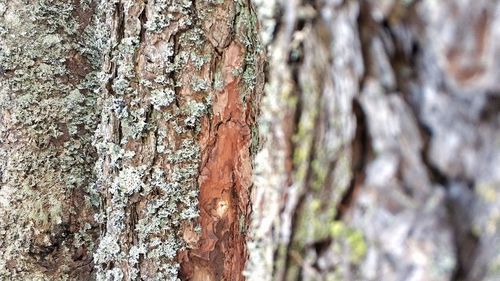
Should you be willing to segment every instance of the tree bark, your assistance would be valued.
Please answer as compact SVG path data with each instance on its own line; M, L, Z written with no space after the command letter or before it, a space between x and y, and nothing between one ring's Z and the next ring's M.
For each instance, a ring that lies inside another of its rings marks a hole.
M175 280L179 274L186 280L241 280L246 257L245 235L241 228L248 221L252 168L252 144L257 136L254 132L258 98L263 85L262 70L263 57L257 39L256 18L247 1L148 1L132 0L119 2L111 7L110 19L113 49L106 64L108 76L97 142L99 157L97 171L98 178L96 187L102 198L103 235L94 256L97 270L97 279L136 280Z
M500 35L500 5L497 1L479 0L357 0L239 0L0 0L0 254L0 280L261 280L499 280L500 257L498 249L500 158L498 147L500 121L498 116ZM264 68L266 47L268 67Z
M92 1L21 1L1 0L0 6L0 280L87 280L91 278L92 262L92 245L98 236L93 219L93 198L87 191L87 186L94 181L92 170L97 156L92 145L92 139L98 120L96 106L100 78L98 72L102 64L101 56L105 42L99 31L103 18Z
M256 1L269 53L268 80L262 106L262 135L268 138L257 157L253 220L249 245L248 280L498 280L498 216L499 156L497 140L499 136L498 101L499 52L498 1L295 1Z
M258 144L255 121L263 85L263 52L258 38L256 17L248 1L125 0L121 1L48 1L1 1L0 8L3 24L1 50L2 112L0 236L0 278L12 280L90 280L241 280L246 258L245 231L250 212L249 194L252 184L252 159Z

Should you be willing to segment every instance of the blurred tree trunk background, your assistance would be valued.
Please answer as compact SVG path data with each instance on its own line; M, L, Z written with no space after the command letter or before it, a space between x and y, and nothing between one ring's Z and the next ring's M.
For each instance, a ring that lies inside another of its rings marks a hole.
M467 281L500 279L499 229L500 211L500 63L500 2L486 0L41 0L0 0L0 280L152 280L235 281L354 280Z
M256 3L268 52L266 95L261 105L262 115L261 134L266 140L257 158L252 233L248 271L249 280L499 280L499 207L498 191L500 180L500 63L500 5L498 1L373 0L361 1L322 0L260 1Z

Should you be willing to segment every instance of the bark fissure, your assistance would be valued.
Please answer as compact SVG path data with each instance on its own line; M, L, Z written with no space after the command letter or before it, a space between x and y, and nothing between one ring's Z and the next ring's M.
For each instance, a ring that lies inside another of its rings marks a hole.
M335 220L342 220L344 215L352 208L358 193L363 185L365 178L365 170L370 158L370 152L371 146L368 134L367 122L365 114L358 100L353 99L353 111L356 121L356 130L351 145L351 168L352 174L348 189L344 193L336 208L336 213Z

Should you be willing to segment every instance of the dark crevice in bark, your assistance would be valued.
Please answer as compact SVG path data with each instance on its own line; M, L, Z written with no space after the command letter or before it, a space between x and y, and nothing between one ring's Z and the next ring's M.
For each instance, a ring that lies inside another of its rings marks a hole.
M456 180L451 179L437 168L429 158L429 149L432 132L429 128L420 122L418 122L420 131L424 142L421 157L428 174L430 180L445 189L447 194L446 201L449 221L452 231L455 247L455 257L457 263L450 281L471 281L482 280L471 276L473 270L478 257L480 242L478 238L473 232L471 223L473 218L470 218L472 211L472 200L463 201L468 197L472 197L471 193L474 183L455 182Z
M276 12L274 13L275 23L275 24L271 38L271 41L269 42L269 46L272 46L279 36L282 29L283 24L282 17L283 19L285 14L284 7L280 5ZM265 77L269 77L267 73Z
M154 107L153 104L149 104L146 108L145 116L145 120L143 121L147 124L150 124L154 122L154 120L152 120L153 115L154 111ZM144 142L149 135L147 134L141 134L141 140ZM152 128L147 128L150 129Z
M140 24L140 32L139 34L140 42L145 42L146 31L146 27L145 25L147 22L147 1L145 1L144 4L143 9L139 16Z
M116 3L115 6L115 17L117 18L116 23L117 21L116 32L117 30L116 46L118 46L121 42L121 41L124 37L125 28L125 24L124 5L121 3Z
M174 91L174 102L178 110L181 106L180 99L181 95L179 87L176 84L176 76L177 72L174 67L174 70L173 70L167 74L167 76L170 80L172 84L172 87ZM174 47L174 54L170 59L170 63L175 64L175 58L179 53L181 49L181 47L179 43L179 38L183 32L179 31L172 35L169 41L171 40Z
M301 68L304 58L304 47L303 42L300 42L299 45L294 48L293 46L293 42L290 43L291 46L288 53L288 64L290 67L292 79L294 86L292 93L291 91L292 98L296 98L296 102L293 109L291 113L291 119L289 131L289 138L287 138L289 149L289 153L288 159L293 159L293 154L296 149L296 145L292 137L298 134L300 120L304 109L303 106L304 101L302 95L301 96L300 81ZM295 22L295 28L294 32L301 31L299 30L303 29L306 23L303 20L302 23ZM290 171L296 171L295 163L292 162L290 166ZM293 181L290 173L289 182L291 185Z
M127 213L129 213L130 214L129 227L131 231L129 233L129 237L130 245L137 245L137 244L139 240L137 231L135 231L136 226L138 222L137 201L129 205ZM138 262L135 266L137 270L137 274L136 281L141 275L140 270L140 266L138 266L142 263ZM136 199L138 202L138 197L137 195Z
M430 141L432 137L432 130L420 122L418 122L420 133L424 144L421 153L422 160L426 169L427 169L427 173L431 181L432 182L437 183L441 186L445 188L449 185L449 180L446 175L441 172L431 161L429 158Z
M356 127L355 134L351 142L351 168L352 174L350 184L337 205L335 220L342 220L344 216L351 208L355 201L356 196L364 182L365 178L365 168L368 163L371 151L371 145L368 133L368 126L365 113L358 99L354 98L352 101L352 109L356 122ZM358 33L361 45L361 53L365 70L358 83L360 91L364 89L366 80L371 74L371 67L373 63L370 55L369 48L371 41L371 37L376 33L377 25L370 15L370 8L368 3L362 2L360 5L360 10L357 19L357 23Z
M301 96L300 91L298 90L296 85L292 95L296 98L296 103L291 118L292 122L289 129L290 131L290 136L295 136L298 133L300 120L302 114L303 108L303 100ZM292 137L287 140L288 141L289 151L289 159L293 159L293 154L296 149L296 145ZM290 167L290 171L295 171L297 167L296 168L296 163L292 162ZM290 185L293 179L289 177ZM297 69L293 71L298 73L298 66ZM294 79L295 83L298 83L298 80Z
M371 71L373 63L370 54L369 50L369 46L371 46L371 37L375 34L377 29L377 25L372 18L370 14L370 9L369 4L363 1L360 5L360 9L357 20L357 26L358 34L361 46L361 53L363 61L364 68L364 72L359 82L359 86L360 92L363 88L364 90L366 79L372 74Z
M356 121L356 129L354 137L351 144L351 166L352 176L350 184L336 208L337 209L335 220L341 220L345 214L351 207L355 200L356 195L363 184L365 177L365 168L369 160L370 150L371 146L368 131L366 116L361 105L357 99L353 99L353 106L352 104L353 111Z
M45 241L39 245L35 244L30 245L30 249L29 254L37 259L42 259L37 262L48 270L50 270L50 262L44 258L56 251L66 239L68 239L71 233L69 229L71 225L67 223L63 223L52 228L50 232L49 238L50 242L45 244Z
M489 92L485 102L485 105L481 111L480 116L481 123L482 122L494 122L495 120L499 121L500 101L500 97L499 93Z
M430 141L432 137L432 131L420 121L418 121L419 128L424 144L421 155L424 166L426 168L430 181L445 189L447 196L446 201L449 221L452 228L453 237L455 246L455 255L457 263L452 277L449 281L475 281L481 279L472 278L471 274L477 259L480 245L478 238L473 232L471 223L473 219L469 217L472 213L471 199L467 203L463 203L464 197L469 197L475 183L468 183L458 180L458 185L464 185L464 189L454 187L457 183L457 179L451 179L438 168L432 162L429 158Z
M455 247L455 251L457 262L451 281L471 281L482 280L486 273L485 268L477 268L480 266L479 261L480 243L479 238L472 230L472 214L471 210L474 206L474 195L470 185L459 182L453 184L449 188L447 200L447 206L451 223L453 230Z

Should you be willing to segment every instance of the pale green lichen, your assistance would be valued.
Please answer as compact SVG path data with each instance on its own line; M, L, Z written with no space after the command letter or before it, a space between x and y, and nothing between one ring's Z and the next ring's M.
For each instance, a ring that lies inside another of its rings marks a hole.
M131 275L131 279L136 279L139 271L136 267L139 262L140 255L145 255L147 251L144 245L133 245L130 250L128 259L129 263L132 267L132 269L130 273Z
M150 20L145 25L148 31L157 33L160 32L170 25L172 21L177 21L179 28L184 28L190 26L192 23L191 17L180 17L177 15L188 15L192 6L192 1L182 0L171 1L165 0L157 0L153 6L152 16Z
M127 142L129 138L132 139L138 139L142 134L145 130L147 126L146 119L146 112L144 108L140 108L132 111L131 110L127 117L123 119L121 124L122 128L123 135L122 144Z
M140 191L145 185L142 178L147 167L143 166L144 167L136 167L138 168L130 167L126 167L119 171L118 177L117 177L111 186L110 191L112 194L121 193L126 196L129 196L135 193Z
M96 248L96 252L94 255L94 259L96 263L105 263L113 260L115 255L117 255L120 251L120 247L118 244L118 240L117 240L113 237L109 235L110 236L105 236L101 238L97 250Z
M197 144L192 140L187 139L182 142L181 146L174 151L169 151L167 158L167 160L171 163L179 163L189 161L197 160L197 156L198 158L200 153L199 145Z
M331 236L334 238L335 243L331 247L335 249L339 255L346 252L342 248L347 246L350 255L346 257L352 263L356 264L362 261L366 254L367 250L367 245L364 237L361 231L355 229L347 226L344 222L340 221L333 221L330 225Z

